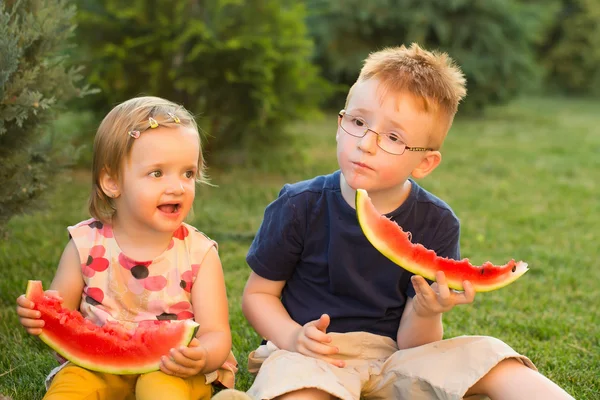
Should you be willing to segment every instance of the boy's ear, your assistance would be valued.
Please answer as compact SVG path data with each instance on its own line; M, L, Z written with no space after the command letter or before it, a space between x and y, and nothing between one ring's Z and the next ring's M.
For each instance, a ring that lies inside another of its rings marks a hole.
M99 180L102 191L110 198L117 198L120 194L120 189L118 180L113 177L106 169L102 169Z
M440 164L442 157L440 152L436 150L437 151L428 151L423 159L420 163L412 172L412 176L417 179L422 179L428 175Z

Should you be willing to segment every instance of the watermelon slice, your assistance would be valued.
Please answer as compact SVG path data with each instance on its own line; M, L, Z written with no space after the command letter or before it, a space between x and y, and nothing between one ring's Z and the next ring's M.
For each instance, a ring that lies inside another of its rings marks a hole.
M433 281L437 271L444 271L448 286L453 289L463 290L462 282L466 280L470 281L477 292L485 292L499 289L513 282L523 275L528 269L528 264L522 261L516 262L512 260L501 266L494 265L489 261L480 266L474 266L466 258L459 261L437 256L434 251L426 248L422 245L411 243L408 234L402 230L400 226L378 212L372 203L366 191L362 189L357 189L355 198L357 217L364 234L373 246L389 259L411 273L422 276Z
M39 337L49 346L66 359L86 369L116 374L138 374L159 370L161 356L169 355L169 349L188 345L197 331L198 325L194 320L172 321L142 321L132 333L116 322L108 323L101 327L84 318L81 313L63 308L57 299L44 295L41 281L29 280L25 296L36 304L34 308L41 312L45 324Z

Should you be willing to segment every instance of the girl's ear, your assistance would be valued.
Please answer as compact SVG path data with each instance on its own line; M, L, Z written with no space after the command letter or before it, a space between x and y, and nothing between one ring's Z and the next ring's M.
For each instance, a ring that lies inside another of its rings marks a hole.
M417 167L413 170L411 175L416 179L420 179L425 177L431 173L440 163L442 158L440 151L428 151L423 159Z
M102 169L99 180L102 191L110 198L117 198L120 194L120 189L118 180L113 177L106 169Z

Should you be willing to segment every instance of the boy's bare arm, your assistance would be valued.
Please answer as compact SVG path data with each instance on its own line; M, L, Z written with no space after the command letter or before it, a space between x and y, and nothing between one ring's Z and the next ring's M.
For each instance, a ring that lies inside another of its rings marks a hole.
M473 302L475 296L475 292L470 282L463 281L464 292L451 291L448 286L443 272L439 271L436 274L436 282L430 286L423 277L415 275L410 278L416 293L412 299L408 299L401 320L397 335L397 342L400 349L411 348L443 339L442 313L450 311L454 306L461 304L469 304Z
M252 271L243 292L242 305L242 310L246 318L259 335L271 341L280 349L291 350L294 348L294 342L299 330L301 326L291 319L280 300L281 293L286 282L284 281L273 281L265 279L253 272Z
M397 342L399 349L406 349L441 340L443 337L442 313L432 315L423 317L418 315L415 311L413 302L413 298L408 298L401 320L397 334Z
M246 285L243 296L242 309L246 318L258 333L263 337L275 344L278 348L302 354L314 358L318 358L338 367L344 367L346 362L331 357L339 352L338 348L331 344L332 340L331 336L326 332L330 322L330 318L327 314L323 314L317 319L304 324L303 326L292 320L280 300L281 293L286 281L270 281L252 272Z

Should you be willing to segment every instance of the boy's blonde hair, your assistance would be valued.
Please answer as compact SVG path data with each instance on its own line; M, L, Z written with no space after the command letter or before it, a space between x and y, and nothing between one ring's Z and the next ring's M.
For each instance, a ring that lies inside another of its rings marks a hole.
M179 127L193 128L198 133L198 127L192 114L183 107L170 101L158 97L146 96L128 100L114 107L105 117L99 126L94 140L92 170L92 188L89 200L89 212L95 218L106 223L111 219L115 212L114 205L110 197L103 192L100 183L101 174L104 170L114 179L119 179L124 163L130 155L132 146L136 139L129 134L130 131L138 131L141 136L150 128L150 118L152 118L162 127L174 128ZM205 182L205 162L201 146L198 161L198 182Z
M356 83L362 82L372 78L378 79L383 89L397 94L402 93L409 93L417 99L422 111L435 113L440 117L443 128L437 136L430 138L437 146L441 145L447 133L451 126L460 101L466 96L466 80L461 70L447 54L425 50L414 42L409 48L404 46L388 48L370 54L365 61ZM350 99L352 92L352 87L348 94L346 105Z

